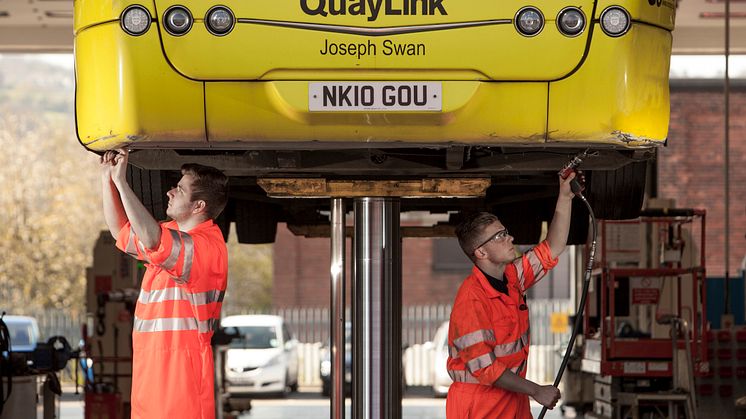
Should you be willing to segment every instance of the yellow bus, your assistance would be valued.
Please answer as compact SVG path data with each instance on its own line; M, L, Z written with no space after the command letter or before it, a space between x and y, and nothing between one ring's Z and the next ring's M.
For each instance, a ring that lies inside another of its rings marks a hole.
M522 0L326 0L270 1L76 0L75 5L76 109L77 134L82 145L95 152L121 147L131 148L134 178L149 179L144 191L163 183L185 160L214 165L229 173L237 197L228 217L266 205L274 221L310 223L285 203L267 198L255 180L268 176L321 177L328 179L404 179L428 177L487 176L492 184L484 198L473 200L404 201L401 210L428 208L448 211L487 207L508 218L516 214L551 219L557 171L574 153L590 150L582 167L587 170L589 197L601 218L634 218L642 203L647 165L667 138L669 111L668 77L675 12L674 0L584 0L530 3ZM531 242L536 231L535 225L515 241ZM310 210L327 205L308 200Z

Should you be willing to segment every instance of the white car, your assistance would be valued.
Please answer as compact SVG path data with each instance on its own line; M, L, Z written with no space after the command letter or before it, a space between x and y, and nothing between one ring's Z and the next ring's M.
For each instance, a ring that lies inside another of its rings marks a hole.
M7 315L2 318L8 328L10 336L11 351L16 352L33 352L40 339L40 331L36 319L32 317L22 316Z
M298 342L290 333L282 317L270 315L239 315L223 318L221 324L230 334L235 329L241 337L232 341L226 354L225 369L225 377L229 394L273 394L284 395L298 389Z
M441 397L446 396L452 380L447 371L448 347L448 333L449 321L445 321L438 329L433 340L434 348L433 360L434 364L432 370L432 390L436 397Z

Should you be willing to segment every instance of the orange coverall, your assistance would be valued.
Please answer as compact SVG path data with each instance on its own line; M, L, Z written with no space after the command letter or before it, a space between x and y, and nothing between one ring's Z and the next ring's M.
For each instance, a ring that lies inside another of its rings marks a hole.
M213 332L219 324L221 306L227 283L227 250L222 233L212 220L207 220L187 232L179 232L177 223L172 221L161 224L161 243L153 250L145 249L132 230L128 222L120 231L117 242L118 248L146 262L147 266L136 307L133 331L133 362L131 404L131 418L136 419L214 418L214 371L212 349L210 345Z
M524 293L544 276L558 261L552 257L548 243L544 241L506 266L504 278L507 282L508 295L497 291L489 282L482 271L476 265L458 290L450 318L448 339L449 345L448 372L454 382L450 387L447 398L446 415L448 419L458 419L531 418L530 405L527 395L509 391L496 386L496 382L507 368L524 379L526 375L530 341L529 312L525 302Z

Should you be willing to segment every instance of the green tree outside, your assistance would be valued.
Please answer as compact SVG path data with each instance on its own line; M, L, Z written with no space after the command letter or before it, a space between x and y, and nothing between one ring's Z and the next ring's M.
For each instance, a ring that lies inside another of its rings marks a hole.
M49 64L36 57L19 55L0 55L0 192L0 263L0 310L23 314L37 309L59 309L78 319L85 305L86 268L92 264L93 247L100 231L106 229L102 212L100 179L98 173L98 156L84 149L76 138L74 124L74 75L71 69ZM234 233L229 238L229 285L224 304L227 312L266 310L271 307L272 259L272 245L243 245L237 243Z

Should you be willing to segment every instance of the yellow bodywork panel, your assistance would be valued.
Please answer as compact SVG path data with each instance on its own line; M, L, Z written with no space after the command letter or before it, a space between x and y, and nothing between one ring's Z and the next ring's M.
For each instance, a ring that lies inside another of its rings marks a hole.
M515 143L543 143L546 130L546 107L547 83L507 83L443 82L444 102L442 112L428 112L383 113L359 112L312 113L307 111L308 103L307 82L278 81L245 83L207 83L206 98L210 142L271 141L275 138L292 141L316 140L323 141L354 141L359 143L384 141L447 142L451 141L482 142L505 141Z
M595 19L599 19L602 13L607 7L614 6L623 6L630 14L633 21L642 22L663 28L669 31L674 29L675 20L676 0L653 0L631 1L620 2L616 0L599 0L597 6Z
M114 21L119 25L119 19L123 11L128 7L134 5L138 5L146 8L152 16L156 16L156 10L155 5L152 0L141 1L123 0L74 0L74 32L76 33L91 26Z
M472 29L401 35L394 37L351 37L347 35L255 25L238 25L229 36L217 38L205 31L194 30L179 38L164 37L164 49L169 60L178 71L187 77L204 80L267 79L287 78L287 70L306 70L308 79L320 79L325 73L315 74L319 70L379 70L376 80L387 80L391 78L385 70L400 70L402 74L397 79L435 79L440 76L437 72L459 72L464 75L448 74L448 79L515 80L538 81L563 77L579 65L586 43L586 35L570 39L555 31L544 31L532 39L521 36L510 23ZM458 51L462 59L454 60L454 51ZM277 41L270 43L264 41L265 37ZM436 72L431 76L428 71Z
M596 37L586 60L581 68L571 77L550 84L549 141L566 142L583 142L593 137L601 142L610 141L629 146L649 146L651 141L660 142L667 137L670 103L668 84L669 60L672 39L670 33L648 25L635 25L629 32L620 38ZM620 60L619 57L635 55L635 60ZM585 86L595 86L591 90Z
M86 146L95 150L106 150L126 143L153 142L189 142L206 140L204 116L203 83L189 80L175 74L173 70L162 58L156 32L151 32L139 37L122 36L120 25L116 22L95 26L76 35L76 114L79 139Z
M231 9L238 21L226 36L215 36L206 29L206 13L218 3L199 1L154 1L76 0L75 5L76 105L78 137L87 148L99 151L125 145L135 148L242 149L296 147L297 142L326 142L363 147L370 143L501 145L601 144L621 147L649 147L666 140L669 114L668 71L674 15L671 0L553 2L536 6L545 18L543 29L535 36L523 36L517 31L514 18L527 2L483 0L370 0L228 1L219 3ZM428 84L437 100L434 107L423 110L408 108L313 109L310 90L313 83L385 83ZM608 6L620 6L629 11L632 22L629 32L612 38L602 31L597 20ZM145 8L154 21L141 36L124 32L119 21L125 8L137 4ZM164 12L175 4L190 10L194 25L183 36L173 36L164 29ZM578 7L586 17L586 28L575 38L561 34L556 19L566 6Z

